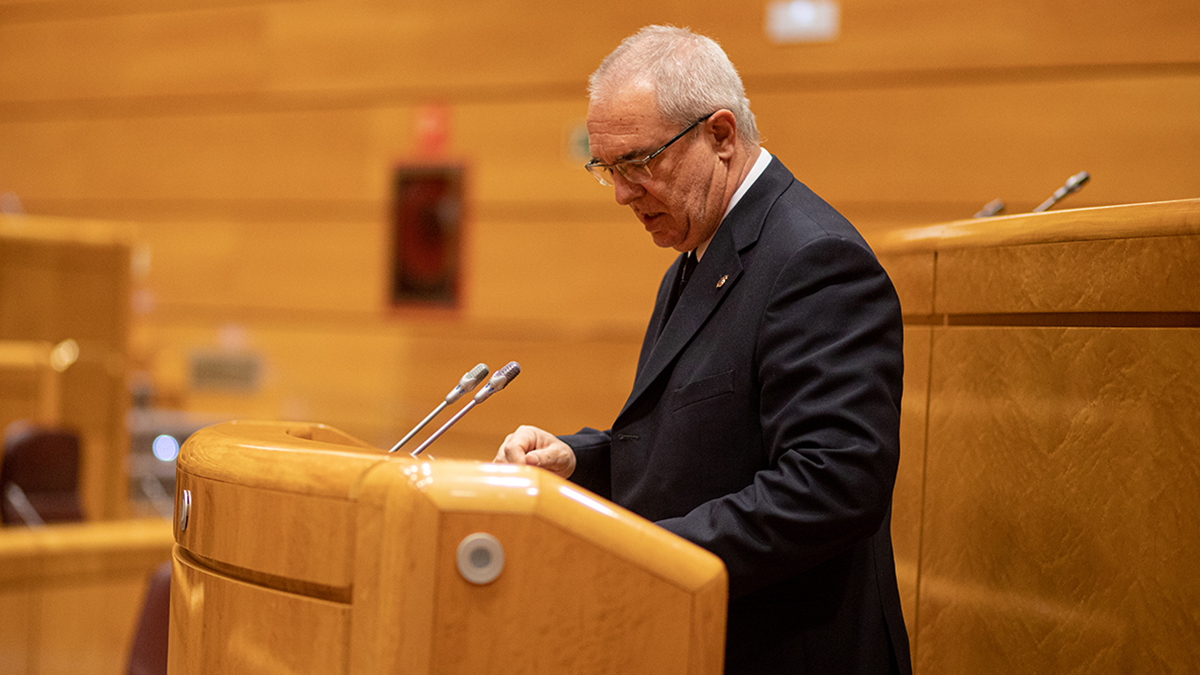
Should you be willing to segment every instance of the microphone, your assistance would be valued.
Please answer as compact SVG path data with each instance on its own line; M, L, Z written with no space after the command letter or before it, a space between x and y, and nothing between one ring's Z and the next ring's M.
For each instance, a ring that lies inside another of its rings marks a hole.
M399 442L388 451L389 454L395 452L405 444L447 406L458 400L462 395L471 391L488 375L489 370L486 364L480 363L462 376L459 382L446 396L444 400L428 415L402 438Z
M986 218L991 217L1003 212L1006 208L1006 204L1002 200L997 198L986 204L981 210L974 214L973 218Z
M1035 208L1031 211L1036 213L1048 210L1064 197L1077 191L1091 178L1088 172L1084 171L1071 176L1067 181L1064 186L1055 191L1050 198Z
M520 372L520 365L515 361L511 361L494 374L486 385L458 412L411 453L411 457L416 457L476 405L486 400L497 392L505 388Z

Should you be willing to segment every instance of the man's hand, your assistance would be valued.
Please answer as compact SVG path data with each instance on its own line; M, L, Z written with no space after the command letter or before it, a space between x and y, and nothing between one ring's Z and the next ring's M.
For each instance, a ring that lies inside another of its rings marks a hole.
M564 478L569 478L576 468L576 459L572 449L553 435L537 427L522 425L514 432L508 435L498 450L494 463L523 464L543 468Z

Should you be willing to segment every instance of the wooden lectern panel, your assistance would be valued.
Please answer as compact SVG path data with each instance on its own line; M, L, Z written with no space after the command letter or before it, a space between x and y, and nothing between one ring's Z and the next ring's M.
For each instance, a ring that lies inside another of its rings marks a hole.
M925 673L974 672L1049 673L1190 672L1197 664L1195 639L1200 633L1200 581L1194 566L1200 555L1196 513L1200 508L1200 474L1195 456L1200 444L1200 386L1193 367L1181 373L1180 364L1200 364L1200 331L1193 329L987 327L935 328L928 435L938 443L927 455L920 594L920 670Z
M171 635L169 649L170 673L279 673L320 675L346 672L350 605L278 590L229 577L192 561L185 552L176 550L172 572ZM187 630L176 630L176 623Z
M896 483L892 524L900 589L918 675L967 672L1065 673L1196 672L1200 664L1194 644L1200 636L1200 583L1194 569L1200 550L1195 513L1200 506L1200 379L1200 199L967 220L881 233L872 243L899 289L905 320L905 384L901 425L901 464Z
M710 553L575 485L537 468L387 455L325 426L290 423L228 423L199 431L186 442L178 461L177 512L188 519L177 523L172 603L170 669L172 675L279 671L299 673L719 673L723 666L727 576L722 562ZM471 580L474 575L495 570L498 577Z

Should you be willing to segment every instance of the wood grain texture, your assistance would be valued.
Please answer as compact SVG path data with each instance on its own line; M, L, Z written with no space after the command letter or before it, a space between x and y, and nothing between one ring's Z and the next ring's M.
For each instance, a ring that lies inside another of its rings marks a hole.
M919 317L933 314L935 257L933 252L894 253L878 253L879 260L891 279L899 297L902 313L907 317Z
M587 14L544 0L514 6L466 0L423 6L344 0L311 2L99 0L11 0L0 4L0 192L15 192L29 212L135 220L149 271L134 282L139 302L132 362L159 387L159 402L206 416L325 420L382 445L404 433L444 393L414 378L447 360L459 371L481 360L528 362L543 378L538 397L489 405L441 445L452 455L482 458L516 423L537 422L562 433L606 424L623 400L656 283L674 254L652 247L634 218L581 171L577 135L586 110L584 82L599 60L636 26L666 20L717 36L741 71L768 148L867 233L967 216L998 196L1015 212L1034 207L1069 175L1086 168L1095 178L1070 204L1095 205L1195 197L1200 81L1194 1L1159 0L1133 8L1118 0L1099 0L1085 13L1032 0L967 10L950 0L844 1L839 39L826 44L776 45L763 37L764 8L619 2ZM467 166L462 298L453 313L387 313L389 184L396 164L419 161L418 119L431 102L447 105L450 134L441 161ZM228 327L243 329L266 360L264 387L254 394L212 394L190 388L187 359ZM443 328L449 344L430 357L427 340L408 338L411 326ZM933 314L902 290L903 307L910 316ZM600 377L580 393L574 373Z
M919 670L926 673L999 669L1011 672L1186 672L1200 667L1191 638L1200 634L1195 605L1200 593L1192 562L1200 552L1194 513L1200 488L1200 465L1194 451L1200 442L1194 411L1200 407L1200 388L1187 365L1200 362L1200 331L1188 329L948 328L934 331L920 589Z
M124 673L148 578L159 564L169 559L172 542L170 522L158 519L58 525L41 528L0 528L0 673L19 675L49 675L74 673L113 675Z
M110 0L105 2L7 2L0 6L0 86L9 99L65 97L80 91L95 95L153 96L251 90L310 91L387 87L437 89L579 83L618 42L638 26L663 21L667 13L676 23L718 36L747 77L781 77L883 70L1018 68L1195 62L1200 56L1193 39L1200 17L1188 3L1158 0L1134 12L1118 0L1100 0L1085 14L1028 0L968 11L950 0L906 0L885 5L859 0L841 2L844 19L839 39L828 44L776 45L763 38L764 6L736 9L722 6L645 4L622 0L584 18L572 8L546 0L503 7L474 0L457 0L433 6L394 5L375 2L172 2L164 4Z
M963 220L897 229L879 234L873 243L886 255L893 256L902 253L940 251L988 247L997 248L1023 245L1155 237L1183 236L1200 234L1200 199L1182 199L1172 201L1124 204L1113 206L1071 209Z
M179 485L193 490L193 522L177 534L171 632L171 673L232 673L274 662L288 664L289 672L572 672L719 673L722 663L727 577L719 558L540 469L442 460L422 461L342 445L353 440L331 429L297 434L298 425L247 422L220 425L199 431L183 446ZM505 561L500 577L486 585L470 585L460 574L455 559L463 537L481 530L501 539ZM224 513L218 527L202 520L201 503ZM317 569L351 569L347 579L313 576ZM523 638L532 630L541 636L535 646ZM325 593L329 583L339 583L345 592ZM308 506L319 499L328 517Z
M245 583L191 563L183 554L175 553L173 566L168 661L168 672L174 675L230 673L303 673L336 675L347 672L349 606Z
M579 538L557 536L554 526L536 519L499 515L479 516L447 515L440 530L438 558L451 561L460 542L468 535L482 530L497 537L505 548L505 571L498 580L485 586L472 585L457 574L439 574L435 588L437 606L433 627L433 651L439 655L438 672L549 673L688 673L690 640L702 638L691 634L692 597L646 570L624 564L614 553ZM463 636L468 634L476 647L468 651L460 648ZM539 636L532 644L521 636Z
M907 326L904 332L904 375L900 433L901 455L892 499L891 530L897 577L906 626L909 632L910 646L916 642L918 613L918 581L920 577L921 545L925 482L927 409L930 369L930 348L932 328L924 326Z
M908 618L918 673L994 671L1063 673L1188 672L1198 667L1192 644L1200 631L1196 608L1200 589L1189 568L1197 552L1195 505L1200 467L1194 452L1200 437L1195 411L1200 403L1194 364L1200 361L1200 334L1196 296L1200 202L1189 200L948 223L893 231L872 241L883 260L932 255L937 289L932 316L906 315L906 366L913 367L911 334L928 330L927 390L906 380L905 409L924 397L928 410L916 572L916 610ZM896 282L922 294L928 288L919 277L899 274ZM897 562L904 591L906 539L897 534ZM907 500L902 466L895 507ZM902 459L916 440L902 436Z
M939 253L936 313L953 314L1047 312L1200 312L1200 239L1200 234L1188 236L1131 238L974 249L963 249Z
M1200 201L1195 199L963 221L891 231L875 241L886 261L936 253L935 314L1172 312L1200 312L1200 272L1195 262L1200 256ZM900 275L894 278L905 293L924 292L922 280Z
M355 587L356 622L353 672L402 669L408 672L657 672L718 673L723 659L724 609L727 601L725 569L716 558L612 504L540 470L483 464L402 461L378 464L361 484L360 541L374 542L379 530L399 533L362 547L357 564L361 575ZM467 583L453 566L457 547L466 535L482 531L497 537L504 548L505 567L497 580L481 587ZM398 476L416 490L395 489ZM472 635L469 648L463 648L463 634ZM534 646L524 638L532 633L539 636Z
M999 195L1013 211L1031 210L1078 170L1089 170L1095 179L1070 202L1082 206L1194 198L1197 172L1188 160L1200 137L1191 111L1200 105L1200 72L1144 78L1121 76L1070 81L958 82L825 90L799 88L750 94L765 146L790 166L800 179L834 204L867 202L901 211L927 203L958 204L965 218ZM42 212L79 202L92 208L117 205L121 219L131 218L131 209L168 206L177 214L235 209L249 201L313 203L334 220L352 220L373 207L381 219L386 210L389 171L399 161L418 161L414 140L419 101L382 101L335 107L197 111L191 115L115 116L73 119L0 117L0 161L22 169L8 173L5 187ZM450 106L449 141L441 161L468 164L469 195L474 203L510 207L535 219L543 204L566 203L617 215L610 194L584 175L566 140L586 115L586 99L573 91L547 98L456 103Z
M323 588L309 593L330 597L351 586L353 511L348 501L250 487L195 477L181 470L177 477L177 494L186 489L191 493L191 515L187 530L178 534L178 541L194 555L219 569L237 568L237 574L270 586L298 592L315 584ZM263 532L277 533L268 538Z
M183 492L189 490L191 503L188 527L182 531L176 523L176 540L191 555L224 572L274 588L333 599L345 596L353 581L354 510L348 494L359 474L384 457L383 452L347 435L319 425L295 423L240 424L233 422L208 427L190 436L177 460L176 513L180 512Z

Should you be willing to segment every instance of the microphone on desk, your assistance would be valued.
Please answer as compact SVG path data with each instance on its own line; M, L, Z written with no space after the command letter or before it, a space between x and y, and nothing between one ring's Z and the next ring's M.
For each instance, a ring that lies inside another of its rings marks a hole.
M411 453L411 457L416 457L476 405L486 400L497 392L505 388L520 372L520 365L515 361L511 361L494 374L486 385L461 409L449 420Z
M988 218L1002 213L1005 209L1006 205L1002 200L997 198L985 205L981 210L974 214L973 218Z
M395 445L387 452L395 452L404 445L448 405L458 400L462 395L471 391L489 374L489 368L485 363L480 363L462 376L458 384L448 393L443 401L428 415L412 429Z
M1035 208L1031 211L1036 213L1046 211L1052 207L1064 197L1077 191L1091 178L1087 171L1082 171L1070 177L1067 181L1064 186L1055 191L1047 200Z

